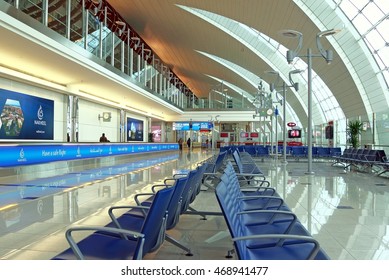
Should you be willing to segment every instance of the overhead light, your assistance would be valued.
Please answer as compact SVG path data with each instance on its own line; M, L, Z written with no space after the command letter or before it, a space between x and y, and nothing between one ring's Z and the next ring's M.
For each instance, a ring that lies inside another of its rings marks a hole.
M301 73L302 72L304 71L300 69L296 69L289 72L289 80L292 86L294 87L295 91L299 91L299 83L295 83L292 78L292 75Z
M278 75L280 73L278 71L272 70L267 70L269 71L265 71L265 73L270 74L274 74Z
M340 32L342 30L338 29L329 29L331 30L327 30L317 33L316 38L316 43L319 50L324 59L326 60L327 64L330 64L333 60L333 51L331 50L324 50L324 49L320 41L320 38L323 37L331 36Z
M280 33L281 34L286 37L293 38L302 37L302 33L294 30L281 30Z
M322 37L331 36L336 34L342 31L340 30L342 29L329 29L331 30L326 30L318 33L317 35L318 37Z
M289 65L290 64L291 64L296 56L296 52L295 52L291 50L287 50L286 58Z

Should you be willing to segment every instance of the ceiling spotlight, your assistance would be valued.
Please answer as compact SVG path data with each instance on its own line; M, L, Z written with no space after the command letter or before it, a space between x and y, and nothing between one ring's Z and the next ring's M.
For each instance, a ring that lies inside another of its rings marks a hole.
M331 36L336 34L340 32L342 30L340 29L332 29L324 31L323 31L317 34L318 37L322 37Z
M268 74L273 74L277 75L280 73L278 71L272 70L268 70L264 72Z
M280 33L281 34L286 37L293 38L302 37L302 33L294 30L281 30Z

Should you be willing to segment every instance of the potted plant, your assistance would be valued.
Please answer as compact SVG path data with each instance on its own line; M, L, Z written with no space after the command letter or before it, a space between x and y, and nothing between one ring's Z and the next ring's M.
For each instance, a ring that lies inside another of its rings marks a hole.
M361 134L362 128L362 122L358 120L353 120L355 121L349 121L348 124L347 135L348 133L348 141L351 145L353 148L357 148L359 145L359 135Z

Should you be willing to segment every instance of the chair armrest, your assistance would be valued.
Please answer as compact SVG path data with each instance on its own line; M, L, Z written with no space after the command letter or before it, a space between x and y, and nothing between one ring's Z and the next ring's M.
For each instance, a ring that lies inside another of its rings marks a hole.
M284 204L284 200L280 197L272 196L259 195L251 196L247 195L249 196L239 197L238 198L238 199L243 200L251 200L260 198L261 199L268 199L268 201L264 207L267 207L271 200L279 200L280 202L278 208L282 206Z
M250 192L256 192L262 190L266 191L268 190L272 191L273 196L275 193L276 195L276 191L275 189L271 187L259 186L243 186L245 187L241 187L240 189L243 193L243 191Z
M123 237L128 240L127 236L130 236L137 239L141 239L141 245L139 253L136 259L140 259L142 255L143 246L144 240L144 234L138 232L122 229L110 227L95 227L81 226L77 226L68 229L65 234L65 236L72 250L76 256L77 259L82 260L84 259L84 256L81 251L77 243L74 239L72 235L72 232L77 231L100 231L104 232L117 233L121 235Z
M173 178L180 177L184 177L188 176L188 173L177 173L173 175Z
M288 227L285 231L284 234L288 234L298 220L296 215L292 212L291 211L273 210L248 210L246 211L238 212L237 215L241 215L260 214L273 214L267 224L270 224L274 222L276 216L279 215L288 215L292 217L292 220L289 222L291 222Z
M173 185L174 183L177 179L175 178L167 178L164 180L164 184L169 185ZM168 184L169 181L173 181L173 183L172 184Z
M169 184L155 184L157 185L153 185L151 188L152 192L154 193L158 192L156 190L156 188L163 188L161 187L165 188L173 186Z
M155 196L155 192L154 191L151 193L141 193L135 194L134 199L137 205L140 206L141 206L141 202L139 201L138 197L144 196L148 196L151 197Z
M113 212L113 210L122 209L138 209L143 210L144 215L146 215L145 210L147 210L151 207L141 206L113 206L109 208L108 213L112 221L115 225L117 228L121 228L121 227L116 217Z
M311 260L315 258L320 249L320 246L317 240L309 236L294 235L284 234L264 234L262 235L254 235L237 237L232 239L234 242L238 241L242 241L254 239L263 239L276 238L280 239L281 243L279 246L283 246L282 245L286 238L287 239L293 239L306 241L314 244L313 248L307 257L307 260Z
M240 176L247 177L251 176L252 177L261 177L265 178L264 174L262 173L237 173L235 174L239 177Z
M270 182L268 180L262 179L238 179L239 182L248 182L249 185L251 181L252 182L253 182L256 184L251 186L254 186L259 184L261 187L263 184L267 184L267 186L270 186Z

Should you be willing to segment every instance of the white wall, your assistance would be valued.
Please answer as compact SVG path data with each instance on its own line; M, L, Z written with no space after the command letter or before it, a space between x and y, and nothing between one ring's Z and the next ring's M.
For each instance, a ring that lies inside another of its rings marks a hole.
M102 133L105 133L108 139L112 142L118 142L120 138L120 110L118 109L96 103L79 98L79 113L78 142L98 142ZM12 80L6 78L0 77L0 88L32 96L48 99L54 101L54 138L53 142L67 142L67 104L68 100L67 95L51 90ZM147 117L126 112L126 118L128 117L143 120L144 124L144 142L148 142L149 123ZM111 122L105 122L101 117L99 120L98 116L103 114L103 112L111 112ZM24 140L18 140L18 142L22 142ZM28 140L28 142L33 142L33 140Z
M79 142L98 142L100 137L103 132L106 136L111 142L118 142L119 138L119 134L120 112L116 109L106 106L90 102L90 101L79 99ZM102 118L98 119L99 113L101 117L104 112L111 112L111 122L105 122Z

